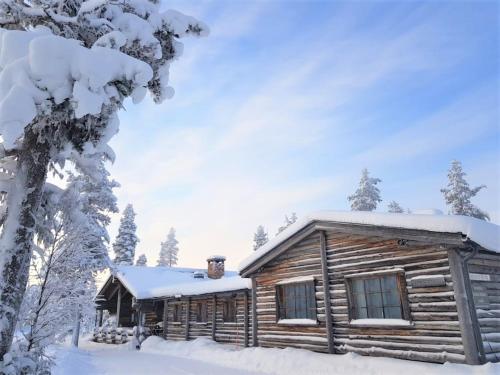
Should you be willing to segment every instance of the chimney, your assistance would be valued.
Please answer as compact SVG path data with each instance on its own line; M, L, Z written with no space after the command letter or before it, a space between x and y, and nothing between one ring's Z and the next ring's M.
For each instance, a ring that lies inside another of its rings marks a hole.
M207 274L209 278L214 279L219 279L224 276L224 263L226 259L224 256L213 255L215 256L212 256L207 259L208 265L208 270Z

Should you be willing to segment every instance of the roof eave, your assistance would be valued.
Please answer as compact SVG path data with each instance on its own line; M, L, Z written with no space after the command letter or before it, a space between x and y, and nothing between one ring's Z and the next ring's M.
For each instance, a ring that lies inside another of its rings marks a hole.
M337 230L344 233L363 234L369 234L387 237L400 237L409 240L413 240L425 243L445 244L460 247L466 246L465 242L470 240L460 232L453 233L445 232L436 232L418 229L411 229L364 224L327 221L314 221L281 242L268 252L241 270L239 274L243 277L249 277L260 268L283 253L292 246L316 231L323 230Z

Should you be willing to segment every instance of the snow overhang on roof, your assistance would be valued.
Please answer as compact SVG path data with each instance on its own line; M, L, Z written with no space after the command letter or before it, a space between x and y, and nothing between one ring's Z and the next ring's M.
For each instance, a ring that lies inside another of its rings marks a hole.
M206 278L194 278L195 273L206 273L205 269L170 267L119 266L117 266L110 277L114 277L118 279L131 294L137 299L145 299L184 295L195 295L236 290L247 289L251 283L248 279L241 278L236 272L226 271L226 276L220 279L214 280Z
M428 231L440 233L459 234L476 243L485 249L495 252L500 253L500 226L485 221L470 217L455 215L404 214L370 212L354 211L319 211L308 215L290 226L253 253L239 264L238 270L241 272L248 269L254 263L300 231L315 222L329 222L341 224L353 224Z

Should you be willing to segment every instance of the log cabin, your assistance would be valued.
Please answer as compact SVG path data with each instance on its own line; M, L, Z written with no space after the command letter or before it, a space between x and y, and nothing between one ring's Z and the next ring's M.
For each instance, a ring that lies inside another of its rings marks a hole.
M251 283L249 279L241 278L236 272L224 271L225 256L213 256L207 259L208 269L167 267L117 266L100 289L95 299L97 308L96 327L94 334L94 341L119 344L129 341L134 325L145 329L147 334L158 335L170 340L187 340L205 336L220 342L248 346L251 322L250 317L251 300L249 290ZM111 317L112 324L104 324L103 319L105 315Z
M352 352L364 355L383 356L440 363L449 362L476 364L500 361L500 226L469 217L445 215L393 214L366 212L339 212L325 211L312 214L289 227L243 261L239 268L241 276L252 280L252 345L266 347L292 347L337 354Z

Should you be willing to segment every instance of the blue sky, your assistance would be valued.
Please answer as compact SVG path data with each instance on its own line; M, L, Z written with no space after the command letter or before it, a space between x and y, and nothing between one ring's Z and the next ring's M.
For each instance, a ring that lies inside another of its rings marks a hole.
M346 197L355 190L362 168L367 167L373 176L381 178L382 202L377 210L386 211L387 203L393 199L409 209L437 208L447 211L439 189L446 184L447 169L454 158L462 161L471 185L488 185L473 202L489 213L493 222L500 223L499 6L497 2L402 2L362 1L353 2L239 1L190 2L185 0L169 2L164 5L196 17L208 24L212 32L208 38L184 40L184 55L171 66L171 84L176 92L174 97L158 106L147 100L136 106L128 103L122 112L120 132L111 143L117 154L117 160L110 170L122 186L117 192L121 210L129 201L136 207L139 242L136 254L145 253L151 266L155 264L160 245L172 225L177 229L180 244L179 265L204 267L206 258L213 253L226 255L231 269L252 250L253 231L262 223L273 237L286 214L295 211L299 216L316 209L350 209ZM116 233L119 216L115 216L111 229L112 236Z

